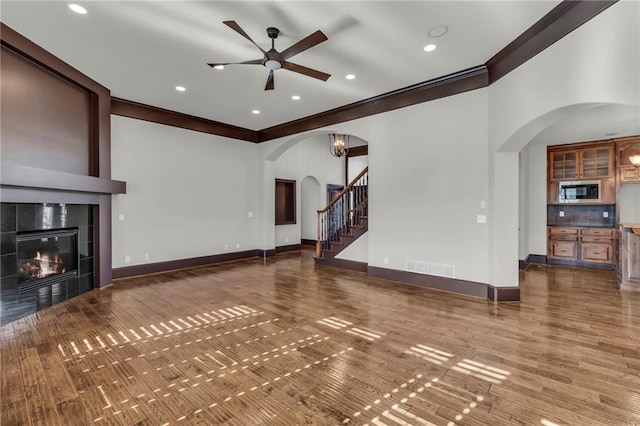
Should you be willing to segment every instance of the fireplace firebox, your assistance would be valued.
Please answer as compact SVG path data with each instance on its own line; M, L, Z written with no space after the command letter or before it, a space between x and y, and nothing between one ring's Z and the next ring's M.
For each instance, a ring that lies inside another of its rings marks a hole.
M43 287L70 277L78 276L79 257L78 248L78 228L73 228L64 229L19 233L16 238L17 248L17 259L18 293L23 293Z

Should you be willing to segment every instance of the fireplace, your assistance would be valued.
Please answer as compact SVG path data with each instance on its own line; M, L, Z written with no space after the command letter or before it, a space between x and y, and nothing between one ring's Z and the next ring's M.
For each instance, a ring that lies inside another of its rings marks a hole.
M1 202L0 207L0 326L90 291L95 287L95 247L97 240L94 236L94 206L89 204L36 203L15 203Z
M17 252L18 293L24 293L70 277L78 276L79 257L78 252L78 228L70 228L33 232L19 233L16 238Z

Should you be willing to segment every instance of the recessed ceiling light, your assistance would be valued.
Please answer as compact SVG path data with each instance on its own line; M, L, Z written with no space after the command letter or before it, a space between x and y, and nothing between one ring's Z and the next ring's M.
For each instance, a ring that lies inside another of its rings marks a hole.
M77 4L69 4L68 7L73 11L79 14L87 14L87 10L83 7Z
M258 115L256 114L260 114L260 111L258 110L252 110L252 113Z
M429 29L427 34L432 38L436 38L441 37L448 33L449 29L449 27L445 25L439 25Z
M355 79L356 76L353 74L349 74L344 77L348 80L352 80Z
M176 86L175 88L177 91L182 92L186 91L186 88L182 86Z
M290 98L293 100L299 100L302 98L298 95L294 95Z
M217 65L213 67L218 70L222 70L224 69L224 65Z
M429 44L425 46L424 49L425 52L431 52L435 50L436 49L436 45L434 44Z

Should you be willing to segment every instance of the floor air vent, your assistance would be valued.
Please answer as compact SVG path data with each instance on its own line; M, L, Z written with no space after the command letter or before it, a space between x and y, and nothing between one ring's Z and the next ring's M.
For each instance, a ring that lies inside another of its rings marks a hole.
M430 275L433 275L451 278L455 278L455 267L452 265L441 264L426 262L411 260L406 260L406 271L411 272Z

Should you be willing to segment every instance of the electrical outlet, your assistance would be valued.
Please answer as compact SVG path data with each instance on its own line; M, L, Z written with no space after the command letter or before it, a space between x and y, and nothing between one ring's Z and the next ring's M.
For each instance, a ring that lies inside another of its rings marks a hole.
M289 240L286 236L284 241L286 242L284 243L287 243L289 242Z
M564 217L564 211L559 211L559 217Z
M130 263L130 256L125 256L124 260L126 264L127 263Z
M237 243L236 246L237 250L238 249L241 247L239 243Z
M480 208L482 209L486 209L487 205L487 202L483 200L481 201L480 202Z
M225 245L224 248L226 250L230 249L229 248L229 245Z
M248 212L248 217L251 218L253 217L253 212Z
M384 264L389 264L389 257L384 257Z
M609 217L609 213L605 211L604 213L603 211L603 216L604 218L608 218Z
M150 259L150 255L147 253L145 253L144 258L145 260L149 260Z
M118 220L122 222L123 221L125 220L124 215L125 214L119 214L118 216Z

